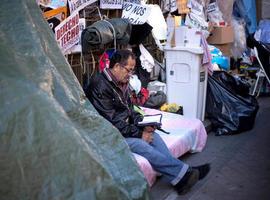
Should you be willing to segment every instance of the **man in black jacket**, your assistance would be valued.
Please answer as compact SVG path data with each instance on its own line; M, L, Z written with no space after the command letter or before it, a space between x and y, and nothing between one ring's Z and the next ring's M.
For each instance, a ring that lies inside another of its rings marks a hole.
M105 69L102 73L98 74L92 78L89 85L86 90L86 95L100 114L114 125L121 133L124 137L132 152L139 154L147 159L155 170L163 174L167 181L173 185L180 194L186 193L198 180L204 178L210 170L209 164L207 164L195 167L191 167L172 156L167 147L159 135L154 132L155 128L150 126L145 127L143 129L137 126L138 122L142 120L143 116L133 110L129 94L129 78L134 73L135 61L135 56L130 50L120 50L115 52L110 60L110 65L109 69Z

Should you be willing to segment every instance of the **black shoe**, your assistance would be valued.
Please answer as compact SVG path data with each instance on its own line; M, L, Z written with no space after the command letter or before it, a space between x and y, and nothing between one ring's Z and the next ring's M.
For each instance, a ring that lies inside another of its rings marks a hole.
M197 169L189 168L188 170L182 179L174 186L178 193L182 195L187 193L193 185L197 184L196 183L199 179L199 171Z
M199 172L199 180L203 179L209 172L210 170L210 164L208 163L203 165L192 167L193 169L197 169Z

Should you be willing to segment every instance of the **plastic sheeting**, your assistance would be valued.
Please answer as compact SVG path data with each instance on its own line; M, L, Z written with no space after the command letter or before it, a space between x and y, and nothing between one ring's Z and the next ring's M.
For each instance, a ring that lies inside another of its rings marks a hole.
M270 32L270 20L268 19L263 19L265 20L260 20L258 29L255 34L254 37L258 42L267 43L265 44L270 44L270 36L269 38Z
M235 0L217 0L219 8L222 13L222 14L224 21L230 24L232 19L233 5Z
M243 19L237 20L238 19L234 19L232 20L232 24L234 31L234 40L231 51L232 51L232 54L235 59L240 58L241 58L243 54L247 48L246 43L246 36L245 27L245 23Z
M206 111L216 133L216 135L226 135L238 133L252 129L255 122L256 115L259 107L256 99L248 94L248 86L245 82L231 76L225 72L216 72L212 76L208 78L207 95L207 102Z
M256 5L255 0L236 0L234 4L233 11L234 16L239 17L244 19L246 23L247 31L248 34L252 34L255 33L257 27L256 14Z
M148 199L147 184L145 180L121 135L112 125L100 117L86 98L80 85L61 52L47 23L43 18L35 0L15 0L11 1L5 0L0 3L0 55L1 59L0 70L0 175L0 200L33 199L51 200L58 199L140 199Z

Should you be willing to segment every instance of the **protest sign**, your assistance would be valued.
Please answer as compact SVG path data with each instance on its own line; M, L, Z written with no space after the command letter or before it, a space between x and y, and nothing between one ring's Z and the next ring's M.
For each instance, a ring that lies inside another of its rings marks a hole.
M97 1L98 0L68 0L69 7L70 11L70 13L72 13L76 11L80 11L81 10L87 6Z
M74 12L66 19L58 25L55 29L55 37L63 53L66 54L67 49L68 50L77 43L79 42L79 36L80 38L79 31L79 14L78 12Z
M170 3L170 12L178 11L177 10L177 4L176 0L171 0Z
M141 0L125 0L125 2L133 3L137 4L141 4Z
M84 30L86 26L86 22L85 18L80 18L79 21L79 42L72 47L68 50L66 52L67 54L76 53L80 53L82 51L81 40L81 34L83 30Z
M171 12L177 11L177 5L176 0L167 0L163 3L165 4L164 7L165 10Z
M131 24L142 24L146 22L149 15L150 15L151 9L150 7L146 5L142 5L126 2L123 5L123 7L122 18L127 19L128 19Z
M122 9L123 0L100 0L100 8L103 9Z

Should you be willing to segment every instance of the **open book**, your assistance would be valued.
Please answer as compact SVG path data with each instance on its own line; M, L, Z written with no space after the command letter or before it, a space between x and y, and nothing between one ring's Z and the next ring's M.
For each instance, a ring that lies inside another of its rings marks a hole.
M158 114L154 115L144 115L144 117L142 121L138 122L138 126L148 126L161 127L162 123L161 122L162 118L162 114Z

